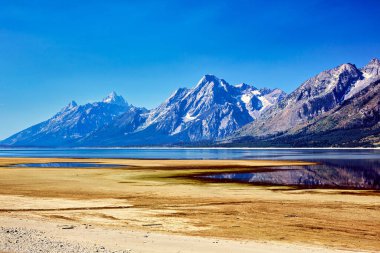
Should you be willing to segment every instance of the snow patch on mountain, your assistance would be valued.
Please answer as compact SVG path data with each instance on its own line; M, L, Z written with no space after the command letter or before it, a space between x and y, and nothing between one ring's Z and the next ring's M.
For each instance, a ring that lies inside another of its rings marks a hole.
M174 92L166 101L156 108L147 113L145 123L138 128L137 132L141 133L155 129L156 132L171 136L177 136L184 141L194 141L217 138L222 138L226 136L242 126L254 120L261 112L264 104L265 108L270 106L277 101L270 102L265 96L271 96L279 98L281 94L273 95L271 89L267 94L263 94L256 88L245 83L234 86L229 84L224 80L212 75L204 75L193 89L181 88Z
M184 123L195 120L196 118L197 120L197 116L191 116L188 112L183 118L183 122L186 122Z
M247 84L233 86L213 75L204 75L194 88L181 88L177 90L166 100L155 109L148 110L130 105L120 96L113 92L99 102L78 105L73 101L48 120L25 130L5 140L2 144L9 145L46 146L64 146L71 145L75 146L112 145L127 145L132 143L136 145L162 144L171 143L221 139L229 135L243 126L253 121L285 96L281 90L259 89Z
M124 99L122 96L117 95L117 93L113 91L107 97L102 100L103 103L112 104L114 104L124 106L128 106L128 104Z
M349 92L346 95L344 99L346 100L350 98L365 88L372 83L380 79L380 60L375 58L370 61L365 67L361 69L362 73L362 79L358 80L351 88Z

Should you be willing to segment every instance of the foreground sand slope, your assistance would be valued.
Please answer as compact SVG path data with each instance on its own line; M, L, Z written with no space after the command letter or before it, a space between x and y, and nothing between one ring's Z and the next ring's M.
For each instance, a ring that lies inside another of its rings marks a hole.
M85 225L79 225L70 227L66 226L62 223L27 220L20 219L0 218L1 228L4 227L7 232L7 237L0 235L0 249L9 250L14 250L16 244L18 252L54 252L125 252L134 253L143 252L158 253L162 252L169 253L218 253L222 252L257 253L271 252L294 253L312 252L317 253L347 253L352 251L346 251L336 250L306 245L297 245L285 243L242 241L219 239L205 238L190 236L170 235L153 232L132 231L109 229L98 227L89 227ZM8 243L13 240L17 240L17 244ZM30 249L30 244L34 244L32 251ZM7 239L1 245L2 239ZM14 234L17 236L9 236L9 234ZM17 229L15 234L15 229L11 230L12 227Z
M269 244L274 247L290 248L295 253L297 248L310 252L307 245L317 245L316 250L330 251L326 247L339 249L376 251L380 249L380 193L375 191L339 190L303 190L286 187L260 187L247 184L204 182L194 177L195 175L228 171L253 171L273 168L283 165L306 164L292 161L206 161L99 159L11 159L1 158L0 166L26 162L51 162L55 161L96 162L129 165L122 168L67 169L45 168L0 168L0 217L3 224L13 225L16 219L22 219L20 224L30 228L36 226L24 220L57 228L57 223L76 226L69 232L75 234L89 226L112 233L152 233L158 238L153 245L165 242L159 252L164 252L173 245L171 239L186 238L190 245L199 246L195 252L201 252L203 244L193 240L204 241L204 250L210 249L209 244L217 238L225 248L243 245L240 252L244 252L244 242L249 241L247 250L252 250L251 245L261 245L268 251L278 251L273 248L266 248ZM172 234L207 237L202 239L198 237L173 237ZM80 238L93 238L87 234ZM51 230L47 229L46 233L54 234ZM136 246L134 250L144 250ZM237 240L234 244L229 240ZM220 252L220 248L212 248ZM101 241L107 241L105 236ZM65 235L55 234L59 237Z

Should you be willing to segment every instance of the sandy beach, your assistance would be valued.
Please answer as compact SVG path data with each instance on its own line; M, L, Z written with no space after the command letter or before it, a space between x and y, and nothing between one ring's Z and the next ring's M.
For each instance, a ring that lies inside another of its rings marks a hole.
M303 189L280 186L256 186L248 184L207 182L193 176L221 172L254 171L288 165L300 165L309 163L294 161L207 160L154 160L108 159L0 158L0 252L72 252L307 252L368 251L375 252L380 249L380 196L379 191L359 190ZM37 162L91 162L126 165L118 168L7 168L12 164Z

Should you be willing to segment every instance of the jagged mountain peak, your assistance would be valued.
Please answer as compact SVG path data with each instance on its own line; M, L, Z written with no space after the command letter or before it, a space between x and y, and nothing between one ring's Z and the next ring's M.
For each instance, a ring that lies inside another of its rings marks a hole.
M266 114L257 121L253 123L241 131L243 132L247 129L253 134L260 136L283 133L294 127L304 124L330 111L340 107L347 99L353 96L373 82L367 78L366 75L353 64L349 63L345 63L329 70L326 70L307 80L299 87L285 98L278 105L274 107ZM372 64L378 64L375 59Z
M353 96L352 102L361 94L375 87L372 84L380 79L379 73L380 63L379 59L372 59L363 69L358 69L354 64L346 63L322 72L306 81L292 93L287 95L280 89L257 88L246 83L231 85L214 75L204 75L194 88L179 88L172 95L156 108L150 110L134 107L126 102L123 97L113 92L101 101L79 105L74 101L70 103L50 119L14 135L2 142L3 145L40 145L44 146L89 145L115 145L120 146L127 145L152 145L214 141L224 138L239 131L236 136L253 136L260 137L281 135L294 132L318 118L340 109ZM375 98L375 104L378 92L378 88L369 94L368 99ZM369 116L374 115L377 120L378 109L367 111ZM343 118L351 116L345 112ZM363 111L359 107L357 112Z
M323 96L328 93L334 92L339 97L338 100L340 100L348 91L351 85L362 77L361 70L357 69L355 65L350 63L346 63L329 70L326 70L307 80L302 85L289 95L289 96L294 98L297 101L302 100L309 99L313 97L318 97Z
M277 103L279 96L278 94L272 94L273 89L267 94L263 94L256 88L245 83L233 86L229 84L224 80L212 75L204 75L194 88L182 88L177 90L163 103L148 114L145 122L138 130L138 138L142 138L143 133L154 130L155 133L159 133L165 136L160 138L172 138L186 142L191 141L208 140L216 138L222 138L226 136L242 126L254 120L261 112Z
M120 105L123 106L128 106L128 104L123 97L119 95L114 91L113 91L106 97L102 100L103 103L114 104Z
M355 73L359 73L359 69L356 66L356 65L349 63L344 63L334 68L327 70L324 71L318 74L313 78L309 79L309 80L325 78L327 77L328 78L332 77L338 79L340 75L348 73L349 74Z
M72 108L78 106L78 105L74 100L70 102L67 106L68 108Z
M72 101L67 105L63 108L62 108L61 112L69 111L77 107L78 105L74 100Z
M127 104L122 97L118 96L116 93L112 93L101 102L89 103L83 105L79 105L74 101L71 102L59 112L49 119L45 121L24 130L4 140L4 144L8 145L47 146L74 145L76 142L88 137L103 128L109 125L122 115L135 107L129 106L125 106Z
M218 82L222 79L220 79L216 76L211 74L206 74L201 78L200 82L210 82L214 81Z
M248 84L236 85L230 85L224 80L212 75L204 75L194 88L179 88L164 102L155 109L149 110L142 108L136 108L126 103L124 99L115 92L113 92L100 102L89 103L79 106L74 102L67 106L65 111L62 111L49 120L15 135L8 139L4 143L14 145L37 145L41 143L45 145L107 145L111 144L118 145L124 145L129 143L140 144L185 142L208 140L225 137L246 124L251 122L264 111L277 103L280 97L269 89L260 90Z
M247 89L253 90L257 90L257 88L252 85L250 85L246 83L242 83L235 85L235 87L243 90L249 90Z
M225 88L230 85L223 79L221 79L217 77L215 75L205 74L198 83L195 88L195 90L201 89L207 87L221 87Z
M334 69L334 70L336 69L341 72L346 71L350 71L355 70L357 69L355 65L351 63L345 63L338 66L338 67Z
M380 65L380 60L378 58L374 58L372 59L371 59L369 63L368 62L367 66L370 65Z
M371 60L367 65L363 67L362 71L365 78L369 78L371 77L380 75L380 60L376 58L375 58Z

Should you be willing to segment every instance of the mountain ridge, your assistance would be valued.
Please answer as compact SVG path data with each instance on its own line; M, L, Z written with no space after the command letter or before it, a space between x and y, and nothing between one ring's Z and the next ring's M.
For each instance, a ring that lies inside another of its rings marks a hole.
M341 121L343 121L344 117L348 118L352 117L352 112L356 109L365 110L364 105L358 105L359 108L352 108L351 111L342 111L345 102L350 100L352 101L365 99L360 94L372 85L376 88L379 84L380 76L380 61L377 59L372 59L365 67L358 69L354 64L343 64L331 70L325 71L304 82L301 86L291 93L285 98L264 117L254 122L243 127L235 133L230 142L236 142L251 138L251 142L261 142L265 139L266 142L276 143L283 139L292 139L291 135L296 139L301 139L296 135L302 135L300 129L304 130L303 135L309 135L314 134L320 137L322 125L312 133L309 128L307 132L305 128L317 123L324 115L329 115L330 111L334 111L342 114ZM378 95L374 97L374 104L379 104L380 95L376 93ZM331 122L336 122L331 120L329 125L330 131L336 128ZM332 143L326 141L326 145L332 145ZM314 95L313 91L318 90ZM326 108L326 101L329 101ZM369 71L372 75L367 75ZM305 101L304 96L308 97ZM329 122L323 121L327 124Z
M0 145L17 146L128 146L191 145L262 146L281 145L281 141L288 146L378 145L379 103L380 60L375 58L362 68L357 68L354 64L346 63L320 73L303 82L298 88L288 94L279 89L258 88L245 83L233 85L222 79L210 74L204 75L193 88L180 88L175 91L160 105L150 110L131 105L114 91L99 102L78 105L75 101L71 102L51 118L15 134L1 142ZM356 141L343 137L339 140L331 136L335 130L338 137L344 132L357 133L363 130L364 135L356 134L368 141ZM360 123L356 124L349 123L350 118ZM325 136L329 136L335 141L324 140Z

